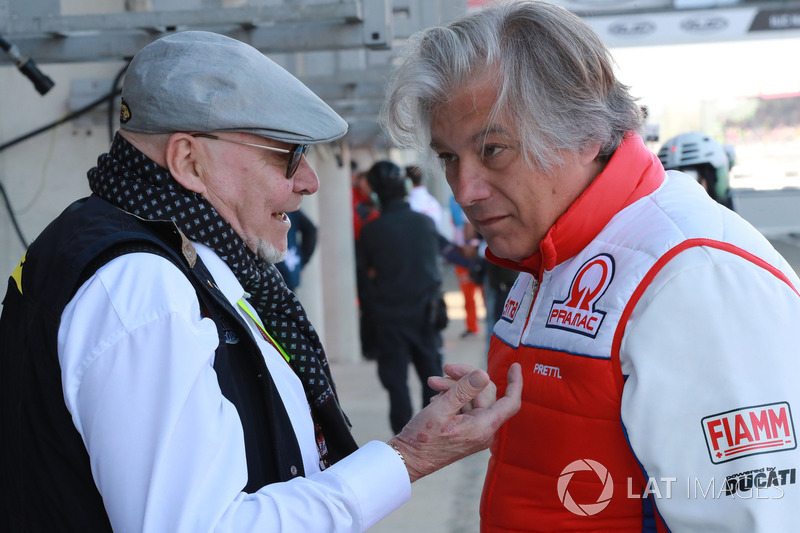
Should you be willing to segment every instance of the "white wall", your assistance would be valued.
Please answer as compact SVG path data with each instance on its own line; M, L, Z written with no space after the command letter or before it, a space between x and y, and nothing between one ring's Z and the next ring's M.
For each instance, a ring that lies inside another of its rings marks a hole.
M66 123L0 152L0 181L5 188L24 235L30 242L59 213L71 202L90 193L85 172L95 164L97 156L106 150L109 143L106 125L93 126L85 124ZM101 63L97 64L39 65L40 69L53 79L57 85L42 97L34 89L32 84L13 67L0 67L0 145L8 142L67 115L71 79L104 78L112 79L123 63ZM21 257L23 248L10 221L7 209L3 204L0 208L0 276L10 273ZM98 113L101 119L105 121L105 114Z

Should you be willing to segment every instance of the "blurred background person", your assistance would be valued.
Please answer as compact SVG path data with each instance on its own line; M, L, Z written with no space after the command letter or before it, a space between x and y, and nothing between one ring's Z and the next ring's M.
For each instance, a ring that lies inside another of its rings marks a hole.
M407 382L408 364L413 364L422 386L422 407L428 404L436 393L427 383L427 377L442 375L441 324L434 324L435 307L441 305L441 261L439 253L439 235L433 222L429 217L412 210L406 199L408 192L405 172L397 165L389 161L379 161L368 171L368 180L379 201L382 216L364 225L358 243L358 274L364 289L361 304L365 312L369 313L376 334L378 374L382 385L389 393L390 407L389 420L392 428L402 428L412 416L413 409Z
M355 243L356 263L358 263L358 242L362 226L368 222L377 218L380 214L373 200L372 190L368 182L366 171L358 171L357 166L351 165L352 173L352 193L353 227ZM376 343L374 334L375 328L368 313L364 310L364 299L363 295L364 289L362 277L356 275L356 284L358 303L359 332L362 355L366 360L375 360Z
M414 165L410 165L405 167L406 174L411 183L411 189L408 195L408 201L412 210L429 216L434 222L439 233L442 233L442 218L443 210L440 203L428 190L423 181L423 173L421 167Z
M380 213L375 204L372 197L372 190L368 182L366 171L362 171L355 174L352 190L352 202L354 225L354 236L356 241L359 239L361 228L368 222L377 218Z
M452 263L455 271L457 282L464 298L465 324L465 329L460 335L461 339L479 334L478 309L476 298L476 293L482 293L481 281L476 282L476 278L482 281L477 254L480 241L471 224L466 218L462 209L451 194L449 201L449 207L453 229L452 241L458 248L459 254L465 259Z
M483 294L486 311L485 323L487 329L486 333L487 351L490 344L494 326L502 316L508 295L517 278L519 273L515 270L498 265L486 259L487 243L481 238L477 255L482 266L482 282Z
M302 270L309 261L315 250L317 241L317 227L302 211L298 210L287 214L291 224L287 237L287 249L285 259L276 265L288 288L294 292L300 284Z
M729 151L708 135L701 132L686 132L666 141L657 154L659 159L666 170L677 170L690 175L697 180L714 200L727 207L732 207L729 179L732 162L732 146Z

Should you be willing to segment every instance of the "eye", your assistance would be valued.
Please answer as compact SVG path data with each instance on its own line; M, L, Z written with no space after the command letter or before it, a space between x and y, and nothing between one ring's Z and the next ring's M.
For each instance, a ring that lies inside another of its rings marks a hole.
M501 154L506 148L506 147L502 145L492 144L488 144L483 147L482 152L482 158L490 158L495 157Z
M458 157L454 154L445 152L442 152L437 154L438 159L444 163L449 163L454 162L457 158Z

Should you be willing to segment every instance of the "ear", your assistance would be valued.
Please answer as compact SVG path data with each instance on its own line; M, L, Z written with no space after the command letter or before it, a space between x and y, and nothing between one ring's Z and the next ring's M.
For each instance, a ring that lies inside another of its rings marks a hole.
M580 162L585 166L589 166L593 164L597 157L599 153L601 145L600 143L590 143L581 149L580 154Z
M206 192L206 186L203 178L202 167L202 159L205 155L204 146L194 137L185 133L175 133L168 139L165 153L166 165L172 176L184 188L202 195Z

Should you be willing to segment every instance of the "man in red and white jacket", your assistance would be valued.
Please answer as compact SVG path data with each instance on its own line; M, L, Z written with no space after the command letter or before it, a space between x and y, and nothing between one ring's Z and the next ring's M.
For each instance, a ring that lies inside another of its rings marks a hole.
M796 471L800 461L792 412L800 406L800 338L793 329L800 321L800 281L789 265L752 226L716 202L689 176L665 170L636 133L643 119L627 88L616 80L606 46L584 22L564 9L541 2L520 1L477 11L446 27L428 30L409 53L391 83L384 117L398 143L409 140L408 131L428 142L443 164L446 179L470 221L489 244L488 259L521 272L494 329L488 363L490 375L500 383L511 363L520 362L525 377L521 411L495 437L481 504L482 531L793 531L800 494ZM445 367L451 379L434 380L437 389L446 390L468 367ZM405 112L414 109L423 114L408 122Z

